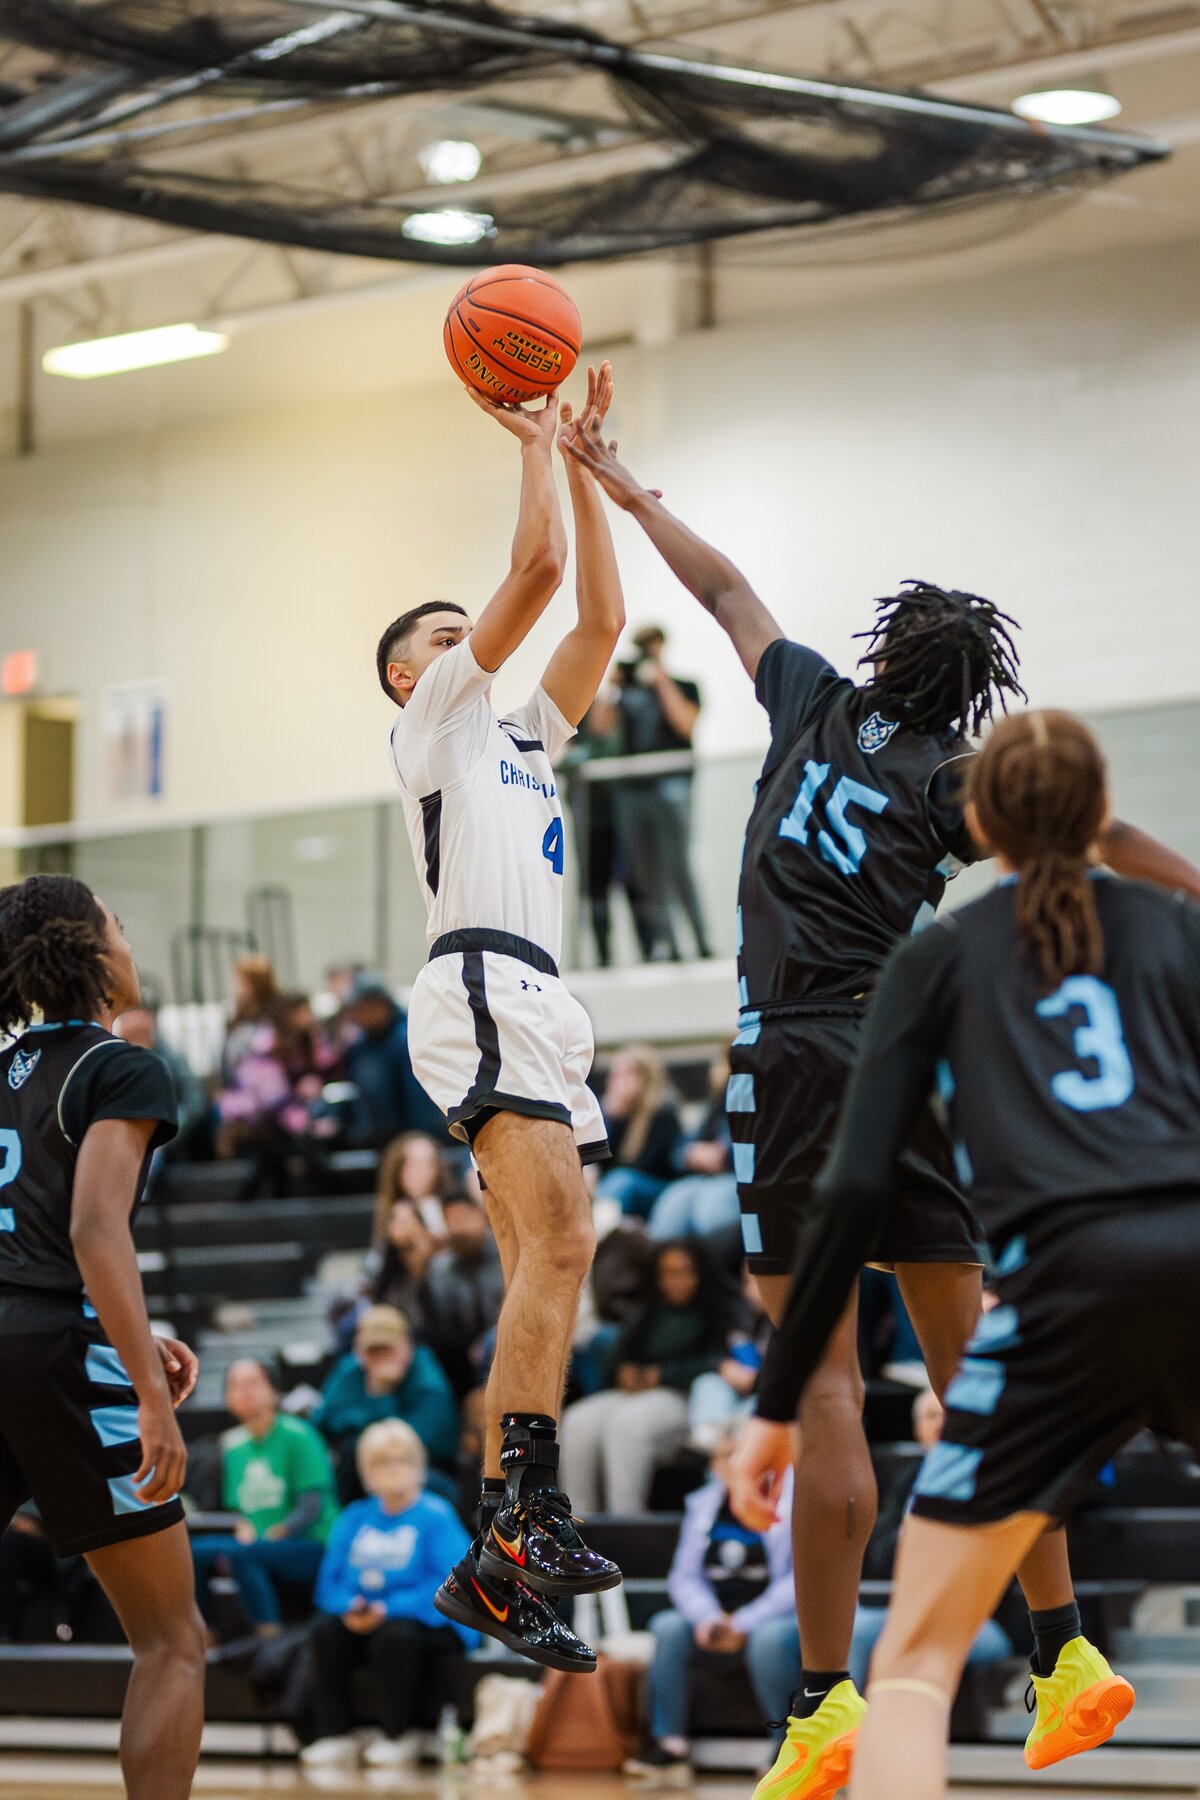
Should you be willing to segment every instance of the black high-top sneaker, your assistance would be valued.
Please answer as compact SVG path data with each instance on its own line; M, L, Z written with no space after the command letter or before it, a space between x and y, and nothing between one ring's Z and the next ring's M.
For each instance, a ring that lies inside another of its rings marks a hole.
M617 1564L589 1549L579 1533L569 1500L554 1484L560 1451L552 1432L506 1421L505 1445L501 1460L506 1472L506 1490L502 1503L481 1538L480 1570L495 1581L519 1581L539 1593L550 1597L572 1596L603 1591L619 1586L623 1577Z
M544 1666L571 1673L592 1673L597 1667L596 1653L559 1618L551 1603L511 1576L500 1583L489 1578L479 1567L480 1538L476 1539L465 1557L438 1590L433 1604L445 1618L496 1639L514 1652Z

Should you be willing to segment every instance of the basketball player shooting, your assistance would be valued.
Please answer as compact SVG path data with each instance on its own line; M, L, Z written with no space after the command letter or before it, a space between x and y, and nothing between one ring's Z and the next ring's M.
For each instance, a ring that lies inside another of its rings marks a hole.
M551 1598L603 1590L620 1583L618 1567L586 1548L557 1483L557 1422L581 1288L595 1252L590 1203L580 1165L609 1153L602 1113L587 1084L594 1048L590 1021L558 977L563 905L563 818L552 764L595 698L625 624L623 598L600 489L582 464L566 459L577 545L578 617L527 704L498 718L489 701L493 677L535 626L562 582L567 545L552 469L554 437L561 420L564 442L576 427L569 407L501 408L472 393L474 403L519 443L522 466L520 507L509 573L474 624L459 606L426 602L398 618L383 634L376 657L381 685L399 708L390 747L428 913L429 960L416 981L409 1014L409 1044L417 1077L478 1161L507 1282L491 1373L480 1533L436 1596L439 1612L551 1668L594 1670L596 1655L559 1618ZM613 393L608 363L589 373L584 423L602 423Z

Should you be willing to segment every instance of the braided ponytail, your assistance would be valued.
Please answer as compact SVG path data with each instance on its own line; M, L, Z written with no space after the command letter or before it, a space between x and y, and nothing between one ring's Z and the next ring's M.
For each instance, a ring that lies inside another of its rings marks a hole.
M1091 849L1103 826L1107 805L1106 768L1098 745L1087 727L1068 713L1048 711L1026 713L1005 720L993 731L972 767L969 792L987 843L1018 870L1017 911L1019 929L1045 992L1052 992L1071 974L1100 973L1105 945L1089 873Z
M36 1012L53 1017L93 1018L108 1000L104 916L90 889L81 881L65 876L35 876L0 890L0 1031L12 1033L24 1028Z

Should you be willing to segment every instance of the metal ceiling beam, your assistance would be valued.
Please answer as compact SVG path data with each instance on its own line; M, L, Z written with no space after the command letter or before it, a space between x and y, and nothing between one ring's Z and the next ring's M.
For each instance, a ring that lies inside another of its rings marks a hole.
M0 148L9 149L22 144L59 125L78 118L81 113L139 84L139 77L126 69L107 70L60 82L41 90L6 108L0 116Z

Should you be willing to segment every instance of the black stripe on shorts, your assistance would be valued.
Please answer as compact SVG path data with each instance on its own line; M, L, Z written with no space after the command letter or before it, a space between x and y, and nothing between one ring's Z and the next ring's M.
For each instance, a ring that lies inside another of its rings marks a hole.
M472 1014L476 1044L479 1051L479 1062L473 1084L460 1105L450 1112L449 1121L452 1125L475 1113L484 1099L496 1091L500 1079L501 1057L498 1028L488 1008L483 951L467 951L463 956L462 977Z

